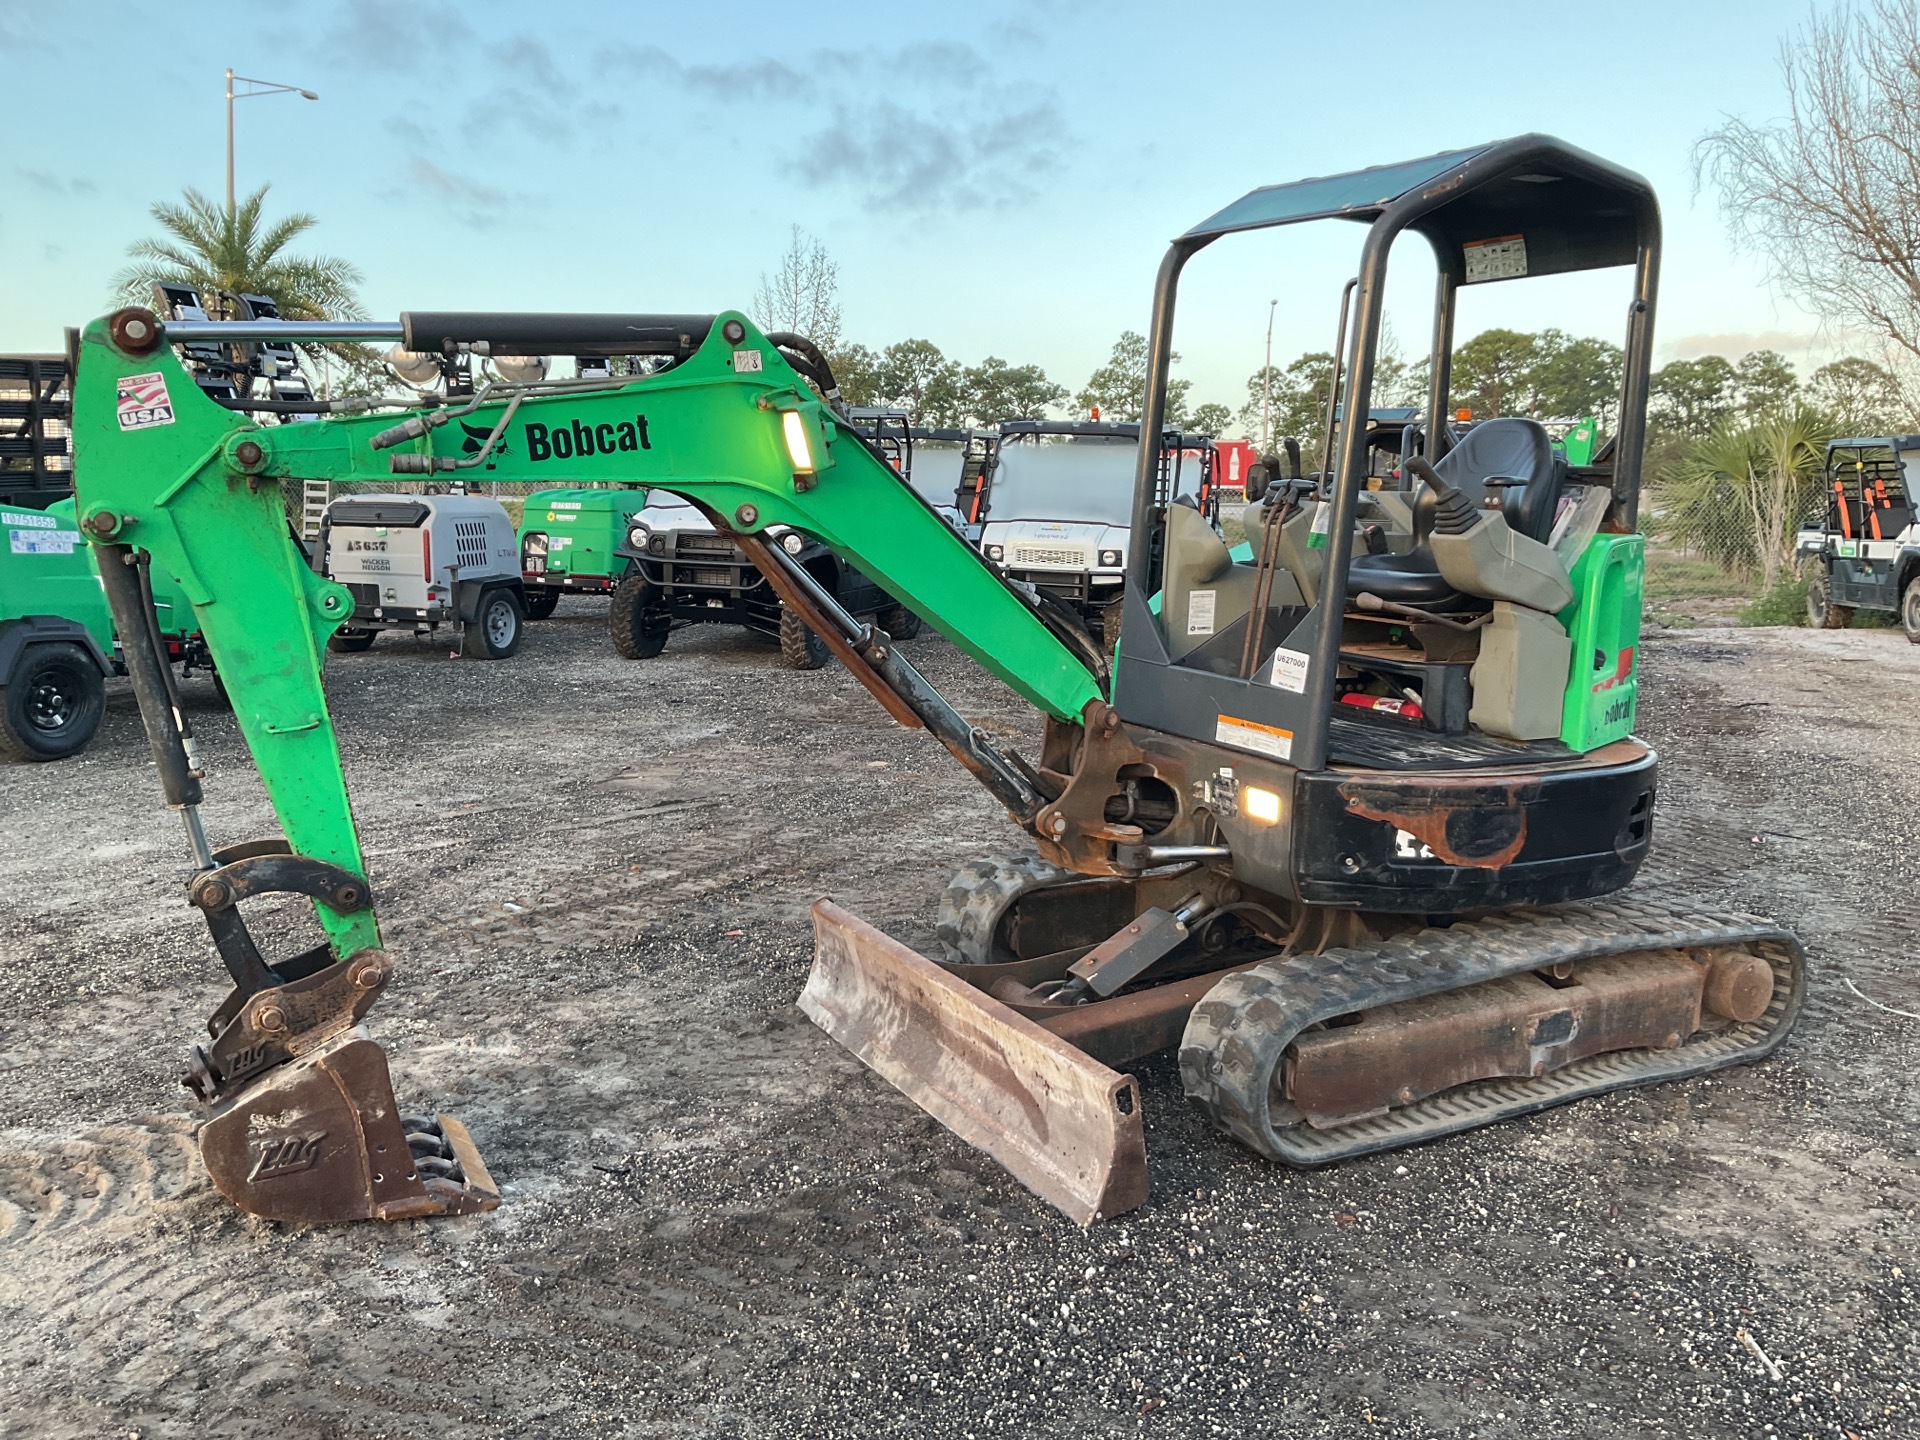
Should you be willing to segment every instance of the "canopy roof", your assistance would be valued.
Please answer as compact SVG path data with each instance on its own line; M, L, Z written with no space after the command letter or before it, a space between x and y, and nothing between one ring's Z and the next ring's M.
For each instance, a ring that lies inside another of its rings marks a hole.
M1464 284L1635 263L1642 242L1657 239L1657 207L1652 189L1642 177L1547 135L1527 135L1410 161L1257 189L1190 229L1179 239L1202 244L1225 234L1328 218L1373 222L1392 209L1400 225L1428 235Z

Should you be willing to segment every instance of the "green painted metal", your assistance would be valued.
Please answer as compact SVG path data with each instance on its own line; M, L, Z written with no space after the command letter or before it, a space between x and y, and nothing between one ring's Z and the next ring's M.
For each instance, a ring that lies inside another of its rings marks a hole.
M87 546L78 533L73 502L67 499L41 510L0 506L0 527L7 543L0 550L0 623L30 615L60 617L82 625L106 654L112 654L113 635L111 615Z
M405 411L264 426L208 400L168 349L137 357L114 348L104 319L89 325L82 338L73 409L81 518L122 517L101 539L145 548L192 605L273 805L295 850L365 875L335 738L320 683L325 640L353 610L345 589L314 574L288 535L280 485L310 480L389 482L391 456L408 452L464 459L468 435L490 433L507 407L496 401L395 450L375 451L370 442ZM1086 668L938 515L821 402L744 315L721 314L696 354L668 370L611 384L524 397L498 444L466 476L478 482L639 483L689 497L741 532L783 523L813 534L1037 707L1059 719L1076 722L1100 691ZM379 942L372 916L342 917L321 908L320 918L342 957ZM786 434L791 411L812 469L793 463ZM737 319L745 338L729 345L722 332Z
M629 520L647 506L649 492L645 489L602 489L578 487L560 487L527 494L515 541L521 543L529 533L546 534L549 544L546 560L547 574L555 579L617 576L626 568L615 552L624 539Z
M83 625L106 655L114 654L113 619L100 584L95 554L79 532L75 501L69 497L38 510L0 505L0 531L6 543L0 546L0 623L30 615L60 617ZM179 588L156 579L154 587L157 618L163 635L184 637L194 630L192 611Z
M1639 535L1598 534L1592 538L1571 571L1575 600L1559 617L1572 642L1570 679L1564 699L1562 741L1582 754L1630 735L1637 714L1638 650L1644 586L1644 538Z
M325 640L353 608L345 589L315 575L290 537L279 484L246 475L234 457L241 442L271 433L208 400L170 352L128 357L111 345L104 322L94 322L82 336L73 417L77 501L88 536L143 548L152 555L154 574L178 586L195 613L267 792L294 851L365 874L321 677ZM319 920L342 958L380 944L372 912L346 916L317 905ZM91 528L95 516L120 517L104 536Z

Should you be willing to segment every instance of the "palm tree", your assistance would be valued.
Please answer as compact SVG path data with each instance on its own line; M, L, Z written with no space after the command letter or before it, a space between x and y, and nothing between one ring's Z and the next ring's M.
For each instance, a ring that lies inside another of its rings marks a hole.
M1662 530L1743 575L1759 572L1762 591L1771 591L1792 557L1795 530L1819 497L1825 444L1832 424L1818 410L1803 405L1755 425L1732 419L1692 444L1657 492Z
M128 249L133 262L113 278L122 303L150 305L155 282L193 286L213 313L224 304L221 295L256 294L267 296L288 320L356 319L363 316L355 288L362 280L361 272L347 260L329 256L294 257L283 254L289 243L318 223L313 215L300 211L263 228L261 210L268 186L262 185L231 212L192 187L185 190L184 203L155 202L150 211L167 237L137 241Z

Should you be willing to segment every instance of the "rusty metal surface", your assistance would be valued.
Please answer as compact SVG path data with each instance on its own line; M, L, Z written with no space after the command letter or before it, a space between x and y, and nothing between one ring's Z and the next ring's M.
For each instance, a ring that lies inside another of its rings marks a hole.
M1538 1077L1593 1055L1628 1049L1673 1049L1700 1028L1702 986L1708 971L1679 950L1607 956L1576 963L1565 983L1550 983L1533 972L1521 973L1363 1013L1357 1023L1334 1025L1298 1036L1283 1069L1284 1094L1316 1128L1329 1128L1412 1103L1465 1083L1497 1077Z
M766 579L785 604L789 605L896 722L911 730L925 728L921 719L867 662L791 578L768 551L765 539L761 535L731 530L721 518L710 513L721 533L732 539Z
M993 1157L1030 1189L1082 1226L1142 1205L1148 1195L1144 1137L1137 1084L839 907L824 899L813 906L816 934L815 962L798 1005L816 1024L962 1139Z
M1470 774L1466 777L1438 776L1393 776L1390 783L1372 783L1358 778L1341 783L1340 790L1351 812L1367 819L1390 824L1414 836L1445 864L1473 868L1500 869L1514 862L1527 841L1528 805L1542 788L1536 778L1491 779Z
M287 1223L322 1224L370 1219L397 1220L496 1208L500 1197L463 1128L442 1118L459 1167L450 1178L421 1174L396 1107L384 1053L358 1028L274 1070L215 1109L198 1134L202 1160L219 1191L246 1212Z
M367 950L300 980L245 996L206 1048L196 1048L186 1084L204 1099L211 1100L260 1072L315 1050L360 1023L391 977L392 968L383 951Z
M1728 948L1696 952L1694 959L1707 966L1702 1005L1713 1014L1740 1024L1752 1023L1763 1015L1772 997L1774 986L1773 970L1763 958L1743 950Z

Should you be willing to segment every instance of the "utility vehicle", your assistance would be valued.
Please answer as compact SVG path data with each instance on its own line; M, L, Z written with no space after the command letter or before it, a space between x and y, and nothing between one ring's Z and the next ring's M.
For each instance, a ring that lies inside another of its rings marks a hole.
M1141 427L1137 424L1020 419L1001 422L997 444L967 511L983 555L1015 578L1071 606L1096 640L1109 639L1119 620L1116 608L1125 583L1133 509L1132 486L1139 460ZM1209 437L1166 430L1152 455L1158 507L1177 497L1189 498L1210 521L1217 520L1218 506L1213 487L1214 448Z
M1823 500L1818 521L1798 531L1795 549L1808 580L1806 603L1809 624L1820 629L1843 629L1857 609L1897 613L1908 640L1920 644L1920 533L1910 481L1911 467L1920 462L1920 435L1838 439L1828 445L1823 473Z
M632 517L624 540L614 553L628 571L613 593L609 614L610 639L617 653L630 660L658 656L673 628L702 623L738 626L777 643L782 663L796 670L818 670L833 657L828 643L774 588L731 534L718 528L704 509L675 494L656 488L645 507ZM874 619L896 639L912 639L920 630L919 616L903 607L855 565L803 531L788 527L768 536L848 613Z

